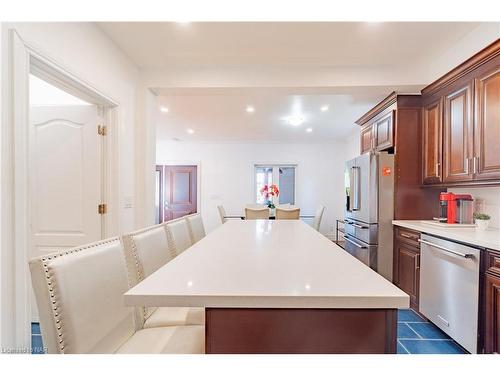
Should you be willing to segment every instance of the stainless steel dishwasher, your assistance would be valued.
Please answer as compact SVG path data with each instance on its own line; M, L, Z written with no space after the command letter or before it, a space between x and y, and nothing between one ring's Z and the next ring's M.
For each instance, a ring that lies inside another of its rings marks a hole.
M419 307L420 312L467 350L472 353L477 353L478 325L479 277L480 250L447 240L428 235L423 233L420 240L421 250L420 303Z

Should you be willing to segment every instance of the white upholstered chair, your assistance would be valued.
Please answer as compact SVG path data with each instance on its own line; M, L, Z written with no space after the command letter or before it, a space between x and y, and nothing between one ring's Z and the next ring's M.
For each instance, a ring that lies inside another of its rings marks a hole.
M177 255L181 254L185 250L190 247L193 243L190 235L187 220L183 217L184 218L177 219L167 222L164 224L166 228L169 242L170 245L174 250Z
M122 236L127 264L130 286L133 287L138 283L174 258L176 254L173 246L170 246L167 237L166 229L164 225L156 225ZM204 324L205 312L203 308L177 307L145 307L136 309L138 328L148 328L181 325Z
M201 214L197 213L193 214L192 214L185 217L187 221L189 232L191 237L191 241L193 244L197 242L207 235L206 234L203 221Z
M219 214L222 225L223 224L227 221L225 208L221 205L218 205L217 207Z
M316 212L314 217L312 227L318 231L320 230L320 227L321 223L325 208L324 206L320 206Z
M276 219L279 220L299 220L300 218L300 208L278 208L280 207L276 208Z
M248 220L265 219L269 219L269 210L267 207L261 208L255 208L245 207L245 218Z
M123 295L129 288L123 246L118 238L110 239L33 259L29 263L32 281L40 318L40 324L44 345L49 353L204 353L204 327L200 325L162 327L137 330L134 320L134 308L124 306Z

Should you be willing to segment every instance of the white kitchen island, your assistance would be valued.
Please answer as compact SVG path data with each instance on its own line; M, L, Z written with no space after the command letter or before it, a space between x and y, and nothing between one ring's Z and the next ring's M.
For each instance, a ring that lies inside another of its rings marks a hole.
M264 220L250 221L236 220L227 222L137 285L125 294L125 303L130 306L200 306L206 308L206 353L396 353L397 308L409 308L408 295L303 222L294 220Z

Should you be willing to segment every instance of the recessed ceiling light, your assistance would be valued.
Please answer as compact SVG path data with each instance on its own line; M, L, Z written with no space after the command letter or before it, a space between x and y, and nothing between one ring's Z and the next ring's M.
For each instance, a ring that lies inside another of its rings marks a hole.
M310 133L314 130L312 128L308 128L307 127L306 132Z
M328 105L324 105L319 109L323 112L328 111L329 107Z
M160 109L160 111L164 113L168 113L169 112L169 108L164 106L161 106Z
M194 130L190 128L189 127L186 131L188 132L186 133L193 134L194 132Z
M305 121L304 117L299 115L293 115L285 118L285 121L289 124L293 126L298 126L304 123Z
M256 109L252 106L248 106L247 105L246 110L248 113L253 113L255 110Z

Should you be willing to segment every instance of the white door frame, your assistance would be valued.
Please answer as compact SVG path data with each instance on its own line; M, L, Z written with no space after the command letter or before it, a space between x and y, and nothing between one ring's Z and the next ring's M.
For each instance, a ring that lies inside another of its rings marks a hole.
M7 97L7 123L3 126L10 126L9 130L2 129L3 134L7 134L12 145L8 160L2 160L2 181L9 184L9 188L2 191L2 202L11 202L10 208L2 205L2 218L2 234L9 234L2 237L2 258L10 260L10 264L14 269L10 282L1 281L2 296L10 296L10 308L14 311L1 311L1 323L12 327L10 337L1 343L3 347L30 348L31 344L30 313L30 278L28 264L30 240L29 175L29 149L28 145L29 115L29 75L32 71L52 84L61 88L99 106L102 110L101 114L107 127L107 134L103 143L103 199L108 205L108 212L103 219L102 236L119 233L118 209L120 192L118 175L119 155L118 143L119 125L118 118L120 108L117 102L77 77L61 65L26 43L15 30L9 30L9 47L10 59L9 71L11 79L8 83L11 95Z

